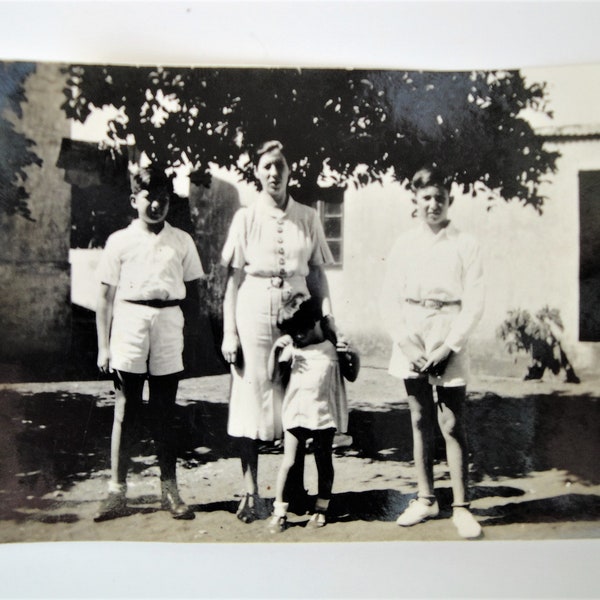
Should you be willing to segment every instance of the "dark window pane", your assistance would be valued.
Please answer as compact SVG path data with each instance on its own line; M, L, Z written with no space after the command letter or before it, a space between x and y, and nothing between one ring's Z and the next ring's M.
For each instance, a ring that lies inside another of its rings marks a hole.
M324 227L326 238L341 238L342 234L341 219L339 218L326 218Z
M336 264L341 264L342 260L342 246L341 242L335 241L328 241L328 245L330 249L335 260Z
M324 214L328 216L330 215L337 216L341 216L342 212L343 204L339 203L328 203L323 203L324 209Z
M600 341L600 282L600 171L581 171L579 175L580 244L580 288L579 341L596 342Z

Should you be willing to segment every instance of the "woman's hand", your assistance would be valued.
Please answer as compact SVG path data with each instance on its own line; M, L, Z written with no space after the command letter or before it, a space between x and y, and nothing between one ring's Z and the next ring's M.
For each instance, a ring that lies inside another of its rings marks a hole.
M109 351L106 349L100 349L98 353L97 364L99 371L103 374L109 374L111 370L110 368L110 364Z
M240 350L240 345L239 338L236 332L225 332L224 335L221 350L223 356L226 361L231 364L235 363L238 357Z

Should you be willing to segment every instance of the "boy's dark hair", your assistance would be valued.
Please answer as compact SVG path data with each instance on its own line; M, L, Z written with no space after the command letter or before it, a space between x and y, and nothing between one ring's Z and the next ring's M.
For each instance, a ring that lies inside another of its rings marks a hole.
M283 153L284 149L283 143L278 140L269 140L262 143L252 151L251 156L254 165L258 165L259 160L263 155L275 150L278 150Z
M277 325L280 330L284 333L292 335L297 332L304 331L312 328L318 322L323 318L320 302L315 298L311 297L301 303L297 310L290 316L283 307L278 314Z
M131 186L131 190L134 194L142 190L147 190L154 193L167 192L170 196L174 194L173 183L173 175L166 175L164 171L156 166L152 165L146 167L141 167L131 174L130 178Z
M420 189L430 186L439 186L449 191L451 181L442 171L432 164L431 166L426 166L418 170L413 176L411 180L411 187L414 192Z

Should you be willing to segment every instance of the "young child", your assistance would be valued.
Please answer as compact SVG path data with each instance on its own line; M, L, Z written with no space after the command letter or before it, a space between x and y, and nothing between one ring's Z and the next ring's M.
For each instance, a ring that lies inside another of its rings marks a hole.
M173 191L172 180L161 171L150 167L138 169L131 177L132 193L130 200L138 215L129 226L109 236L98 269L101 288L96 315L98 339L98 367L103 374L113 373L117 390L111 444L111 477L108 496L102 503L94 520L100 521L124 515L126 506L126 480L131 451L142 410L142 393L145 380L149 380L149 405L150 423L161 473L162 505L175 519L193 519L195 515L179 496L176 480L176 453L172 430L178 381L183 368L182 358L184 317L180 305L186 294L186 286L204 275L195 244L187 233L170 225L165 221Z
M296 296L279 311L277 325L284 334L275 342L269 361L269 371L272 377L281 377L287 383L282 408L282 420L284 432L284 457L277 479L273 514L268 526L272 534L285 531L289 503L284 501L284 491L291 467L304 455L307 440L312 439L318 475L318 495L314 511L306 526L310 528L317 528L326 525L326 513L330 501L334 475L332 459L332 446L336 431L347 432L348 410L342 375L350 381L355 381L359 370L359 357L345 341L338 340L336 346L326 338L321 323L323 317L318 303L313 299L303 299Z
M434 425L436 420L444 437L453 493L453 521L461 537L474 538L480 535L481 527L471 514L467 495L468 473L468 457L463 415L468 374L467 339L482 315L484 299L482 267L478 246L474 238L458 230L450 223L448 212L451 202L449 184L435 168L425 168L418 171L412 179L416 215L420 222L416 227L400 236L389 255L382 294L382 312L394 341L389 373L404 380L412 422L414 457L419 495L397 519L398 526L411 526L438 515L439 509L434 493L433 476Z

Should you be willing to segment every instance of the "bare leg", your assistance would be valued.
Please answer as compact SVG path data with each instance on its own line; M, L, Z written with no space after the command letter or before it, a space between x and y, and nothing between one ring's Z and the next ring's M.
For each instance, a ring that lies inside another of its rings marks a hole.
M435 500L433 478L434 404L432 388L425 379L406 379L405 383L410 411L413 437L413 453L416 471L418 488L418 497L432 502Z
M469 510L468 493L468 463L467 442L464 421L464 408L466 397L466 388L462 386L453 388L438 388L438 422L445 440L447 457L453 492L453 522L457 529L460 536L467 539L480 537L481 533L481 527Z
M284 503L284 489L285 489L289 473L296 461L299 446L305 442L299 440L296 436L289 431L285 431L284 436L284 456L279 470L276 483L276 492L275 501L279 503Z
M142 395L145 378L144 374L136 374L119 371L117 375L121 389L117 391L114 410L114 417L111 438L111 486L124 487L131 457L131 449L135 440L140 424L142 404Z
M466 434L464 424L464 407L466 396L466 388L463 386L450 388L438 387L438 398L439 402L437 416L439 426L444 437L453 493L453 506L465 506L469 503L467 494L468 486L468 463Z

